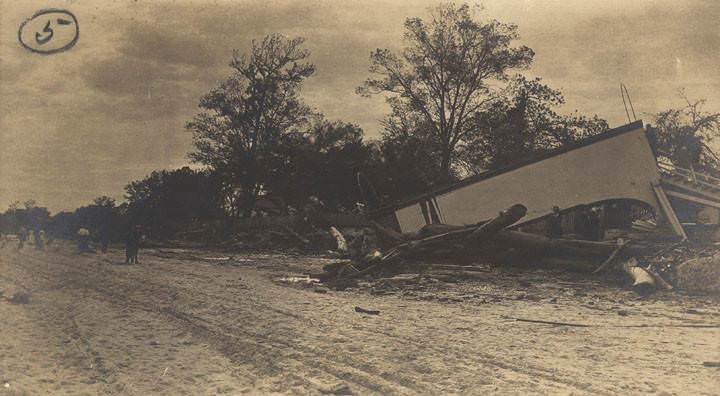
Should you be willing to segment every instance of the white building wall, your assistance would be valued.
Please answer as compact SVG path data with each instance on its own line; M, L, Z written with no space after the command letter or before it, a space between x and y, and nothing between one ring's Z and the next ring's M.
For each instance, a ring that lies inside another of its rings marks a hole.
M460 225L471 224L494 217L501 211L516 203L524 204L529 209L523 223L550 214L554 205L564 208L610 199L635 199L649 204L659 213L658 205L650 184L659 182L660 177L653 154L642 127L635 130L585 146L564 153L460 188L437 196L439 209L446 223ZM395 211L403 232L416 231L426 224L418 203Z

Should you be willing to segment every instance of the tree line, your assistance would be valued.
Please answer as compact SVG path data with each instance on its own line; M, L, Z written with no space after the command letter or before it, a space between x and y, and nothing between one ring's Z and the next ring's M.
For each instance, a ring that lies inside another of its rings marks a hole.
M198 167L157 171L125 187L125 201L119 204L104 196L86 206L52 216L33 202L11 206L0 218L0 225L5 233L20 226L45 227L69 237L80 225L116 235L132 224L143 224L159 236L170 236L187 225L211 222L227 223L268 211L284 213L300 210L310 200L322 203L327 211L354 211L360 203L371 208L390 203L473 174L506 166L520 158L539 154L607 130L607 123L596 115L560 114L557 109L566 102L561 92L523 73L531 67L534 53L529 47L517 44L518 26L476 16L470 6L449 3L432 8L430 19L408 18L404 25L404 48L398 52L376 48L370 55L369 77L356 89L361 96L383 95L391 109L381 122L382 130L379 139L366 139L361 127L348 121L330 120L301 100L302 84L316 72L303 38L273 34L252 43L249 53L234 52L230 63L231 75L199 100L199 113L187 123L186 130L193 135L193 149L188 156ZM720 113L703 112L703 101L687 101L687 107L661 112L653 117L660 154L679 165L716 174L720 161L708 146L720 132Z

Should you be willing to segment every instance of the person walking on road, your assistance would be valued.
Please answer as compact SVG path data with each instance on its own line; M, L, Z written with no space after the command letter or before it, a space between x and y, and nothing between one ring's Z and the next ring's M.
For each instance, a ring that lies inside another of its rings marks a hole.
M100 239L101 251L103 254L107 254L110 239L109 236L109 231L107 226L103 226L100 230L99 239Z
M78 241L78 249L79 253L84 253L89 251L90 231L86 228L82 227L77 231Z
M19 239L18 250L22 250L27 239L28 234L26 228L23 226L21 226L18 232L18 241Z
M36 229L33 230L33 236L35 247L38 250L44 250L44 244L43 235L44 233L40 230L36 228Z
M125 264L139 264L138 257L137 258L141 239L142 235L140 226L136 226L131 228L126 238L126 259Z

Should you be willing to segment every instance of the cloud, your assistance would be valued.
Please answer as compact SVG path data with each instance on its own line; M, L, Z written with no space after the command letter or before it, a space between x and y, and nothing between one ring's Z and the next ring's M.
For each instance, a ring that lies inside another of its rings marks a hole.
M41 57L23 50L17 43L17 27L21 21L46 4L35 1L4 3L0 19L0 179L0 207L14 200L34 198L54 210L70 209L104 193L120 197L125 184L154 170L187 164L186 153L192 149L191 136L183 126L197 111L198 99L231 73L228 66L233 50L247 51L252 40L273 33L305 37L318 72L306 82L302 96L330 118L357 123L372 137L379 133L379 121L388 110L382 97L362 98L354 94L355 87L368 77L368 56L374 48L401 49L404 18L428 15L425 9L436 1L413 1L213 1L188 0L144 2L130 0L98 3L59 0L56 6L70 9L78 17L81 33L77 46L65 53ZM637 112L652 112L681 104L676 95L677 88L686 86L689 96L709 98L708 109L720 107L720 28L720 3L713 1L635 1L607 0L567 1L486 0L483 15L518 24L522 42L534 49L537 57L530 72L543 77L551 86L562 89L567 99L567 109L599 114L615 125L624 122L625 114L617 91L620 80L628 84Z

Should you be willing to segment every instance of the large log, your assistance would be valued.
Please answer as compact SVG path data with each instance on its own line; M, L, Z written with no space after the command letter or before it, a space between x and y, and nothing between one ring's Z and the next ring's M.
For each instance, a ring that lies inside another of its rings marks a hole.
M449 241L463 238L468 241L476 243L480 243L485 241L501 230L515 223L527 213L527 208L520 204L516 204L506 210L499 213L498 216L488 221L477 227L468 227L445 225L433 225L436 227L425 227L423 232L429 236L400 245L395 248L398 252L405 253L412 253L445 244Z
M498 216L491 220L483 224L473 231L466 239L475 242L483 242L501 230L515 223L523 217L524 217L527 212L527 208L523 205L519 204L515 204L507 210L500 212Z
M405 256L411 254L416 254L434 247L445 246L450 241L462 239L466 238L476 243L488 239L493 235L504 228L516 222L526 214L527 209L523 205L517 204L502 212L496 217L478 227L472 227L445 225L433 225L425 227L424 231L419 233L431 234L431 236L416 240L412 240L401 244L393 248L387 252L376 262L371 262L369 265L358 272L346 275L347 278L355 278L376 270L381 267L386 266L399 257ZM411 236L405 235L401 238L408 238ZM436 234L434 233L448 231L443 233Z
M502 230L495 235L492 239L495 248L505 250L513 248L520 250L529 255L540 256L598 257L609 257L617 247L616 243L590 241L569 239L552 239L544 236L511 230Z

